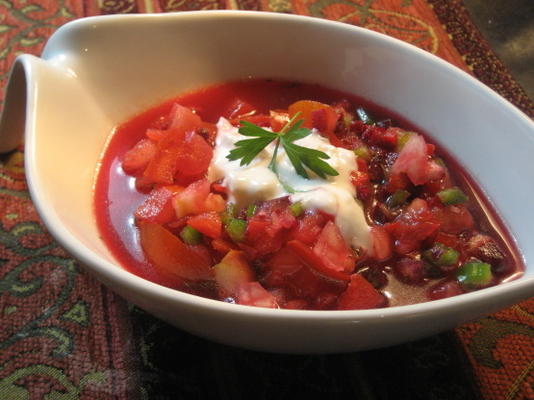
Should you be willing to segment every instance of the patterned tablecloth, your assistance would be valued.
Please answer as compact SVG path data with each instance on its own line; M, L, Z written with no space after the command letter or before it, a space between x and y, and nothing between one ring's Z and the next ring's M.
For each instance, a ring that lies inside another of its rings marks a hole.
M266 354L231 348L201 339L169 326L125 302L80 270L77 264L46 232L29 198L24 175L22 151L17 151L0 157L0 399L192 399L212 397L222 399L286 399L299 394L326 399L343 397L384 400L393 399L534 399L534 298L450 332L415 342L379 350L324 356L295 356ZM479 33L459 0L60 0L0 0L0 80L3 88L10 65L18 53L39 54L48 36L59 26L72 19L98 14L161 12L207 9L238 9L272 11L316 16L365 27L400 38L439 56L472 74L508 99L529 115L534 117L534 106L493 53Z

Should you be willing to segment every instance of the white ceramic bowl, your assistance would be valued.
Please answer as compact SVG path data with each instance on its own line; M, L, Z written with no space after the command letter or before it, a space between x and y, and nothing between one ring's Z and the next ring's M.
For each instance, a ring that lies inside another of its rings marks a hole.
M534 167L534 127L532 121L499 96L463 72L424 51L384 35L345 24L304 17L279 14L223 11L155 15L111 16L82 19L63 26L50 38L41 59L26 55L17 59L8 89L6 112L1 128L3 151L16 144L25 120L26 168L31 194L39 212L53 236L95 276L126 299L170 323L204 337L228 344L254 349L296 353L321 353L351 351L395 344L433 334L510 305L534 294ZM359 95L402 115L431 135L434 140L450 151L477 180L512 232L528 268L522 278L480 291L438 301L386 309L355 311L307 311L263 309L223 303L171 290L135 276L117 264L98 235L92 205L92 190L97 163L113 127L131 116L166 99L195 88L245 77L268 77L312 82Z

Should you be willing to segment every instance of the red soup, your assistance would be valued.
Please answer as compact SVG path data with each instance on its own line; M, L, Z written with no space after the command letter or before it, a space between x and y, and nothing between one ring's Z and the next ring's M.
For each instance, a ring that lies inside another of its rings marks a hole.
M266 80L252 80L219 85L179 97L138 115L117 128L103 156L95 188L96 219L103 239L124 268L146 279L182 291L227 302L264 307L299 309L363 309L411 304L453 296L480 289L518 277L524 268L506 230L483 198L477 186L451 158L406 121L359 98L313 85Z

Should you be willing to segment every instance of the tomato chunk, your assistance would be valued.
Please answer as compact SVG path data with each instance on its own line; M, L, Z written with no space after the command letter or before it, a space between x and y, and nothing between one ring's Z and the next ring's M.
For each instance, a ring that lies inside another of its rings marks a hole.
M320 258L325 266L336 271L348 273L352 273L355 267L355 256L345 241L338 227L332 221L328 221L318 237L316 242L313 248L313 252Z
M338 302L338 309L342 310L361 309L367 309L383 307L387 304L386 298L378 291L361 275L357 274L353 274L350 278L350 282L346 290L341 295Z
M152 141L148 139L141 139L136 145L125 154L122 163L122 167L124 171L128 174L134 175L138 173L143 172L152 159L155 155L157 150L156 144Z
M210 193L210 185L206 178L194 182L189 185L182 191L173 197L172 202L177 218L181 218L188 215L199 214L212 211L217 212L223 211L225 207L225 200L219 195Z
M259 307L272 308L279 308L275 297L264 288L257 282L248 282L240 285L237 294L237 303L239 304Z
M387 224L386 228L393 238L394 242L395 251L400 254L406 254L419 248L421 242L434 233L440 226L439 221L434 214L430 212L427 202L423 199L415 198L412 202L400 216L392 223Z
M178 186L162 186L151 191L148 197L135 212L135 216L136 220L139 220L156 223L163 224L170 222L175 218L175 212L171 201L174 194L183 190L183 188Z
M331 106L316 101L308 100L301 100L289 105L288 112L291 118L300 111L300 118L304 119L303 126L309 128L315 128L324 133L333 132L339 117L335 110Z
M255 280L255 275L245 257L243 252L234 250L230 250L226 255L221 261L221 262L213 267L216 282L217 282L219 290L219 294L222 298L229 297L233 297L237 295L241 285Z
M202 174L206 172L210 164L213 154L212 147L199 135L193 132L188 132L185 136L183 143L181 145L180 151L176 160L176 168L175 173L179 173L188 176L194 176Z
M378 261L384 261L391 257L393 249L392 241L390 236L388 232L384 227L378 226L373 226L371 229L371 256Z
M178 132L184 133L193 131L202 126L202 122L201 118L197 115L189 108L181 105L177 103L175 103L172 108L170 114L171 121L169 129L174 129Z
M433 161L429 160L426 142L422 136L417 134L412 134L402 149L397 159L390 170L392 174L406 173L411 182L415 185L421 185L431 180L438 179L445 173L444 169Z
M158 271L164 275L175 275L181 278L194 281L199 280L212 279L211 260L200 251L195 251L194 247L185 244L176 236L159 224L144 222L138 224L139 228L141 245L147 257Z
M211 238L215 239L220 237L222 232L222 222L220 217L218 213L211 211L213 212L207 212L193 216L188 219L187 224L194 228L203 234Z
M323 260L319 257L307 246L301 242L294 240L288 242L287 246L300 260L306 266L325 277L336 280L343 281L350 281L350 276L343 272L335 270L324 264Z

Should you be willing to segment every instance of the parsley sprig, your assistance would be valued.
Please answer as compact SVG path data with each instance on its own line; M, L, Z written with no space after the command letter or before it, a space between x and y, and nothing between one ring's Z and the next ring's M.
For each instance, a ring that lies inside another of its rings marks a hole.
M242 136L253 137L250 139L240 140L235 143L235 148L225 157L231 161L240 159L240 166L248 165L266 146L275 141L275 147L272 158L269 164L269 168L278 176L276 162L278 150L281 145L284 149L297 174L307 179L310 179L306 168L312 171L320 177L326 179L326 175L335 176L339 173L324 160L331 158L326 153L313 149L297 145L294 142L311 134L311 130L301 126L304 120L295 121L301 113L297 113L291 119L279 132L274 132L268 131L252 123L245 121L240 121L240 127L238 131Z

